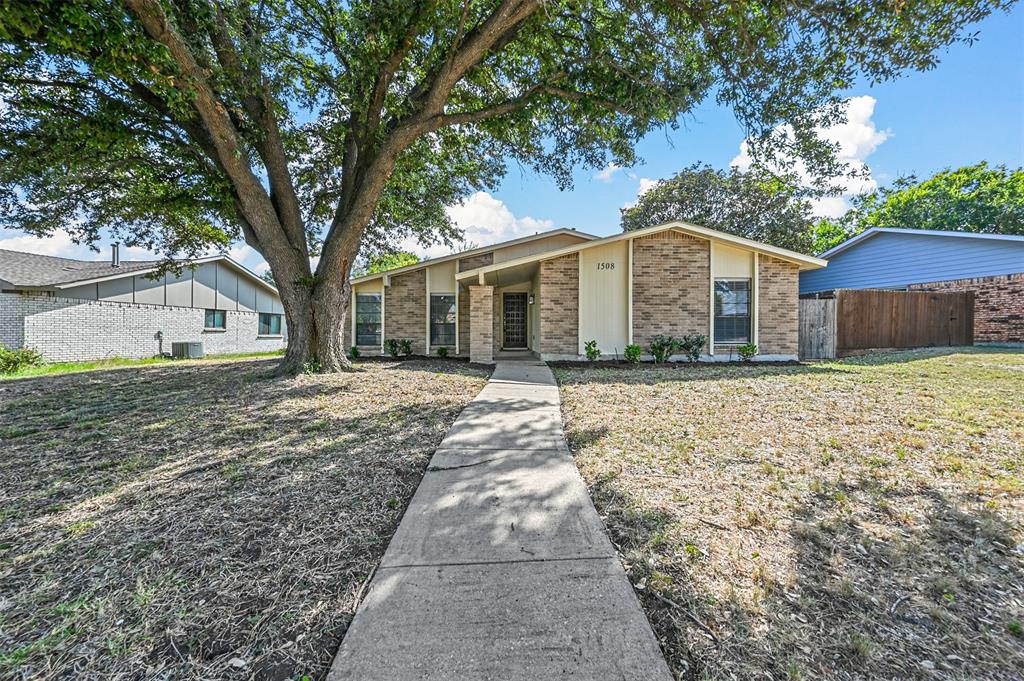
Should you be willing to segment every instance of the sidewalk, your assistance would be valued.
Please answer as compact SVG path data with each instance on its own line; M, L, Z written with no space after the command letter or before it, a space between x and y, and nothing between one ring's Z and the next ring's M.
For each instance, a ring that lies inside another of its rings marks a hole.
M499 361L490 382L463 412L439 446L387 550L334 661L328 680L491 679L670 680L666 663L565 445L561 421L558 390L548 366L533 360Z

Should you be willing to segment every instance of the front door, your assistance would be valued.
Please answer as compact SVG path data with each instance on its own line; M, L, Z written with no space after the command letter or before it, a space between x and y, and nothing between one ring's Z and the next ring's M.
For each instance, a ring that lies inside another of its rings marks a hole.
M503 348L527 348L527 292L522 292L503 294Z

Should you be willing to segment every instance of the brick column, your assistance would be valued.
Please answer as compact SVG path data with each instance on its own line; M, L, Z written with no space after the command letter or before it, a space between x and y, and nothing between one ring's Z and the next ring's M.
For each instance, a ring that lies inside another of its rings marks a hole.
M494 363L493 354L493 286L485 286L475 285L469 287L470 299L470 317L469 321L470 335L470 361L475 363L490 364Z

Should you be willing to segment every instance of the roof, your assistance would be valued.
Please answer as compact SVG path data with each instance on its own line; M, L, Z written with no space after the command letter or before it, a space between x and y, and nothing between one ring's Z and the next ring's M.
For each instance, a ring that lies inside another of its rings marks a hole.
M987 239L1019 242L1024 240L1024 236L954 231L913 229L884 227L872 227L823 253L818 257L828 259L845 250L878 234L889 233L957 238Z
M676 221L594 240L581 244L523 257L458 273L456 279L467 279L471 277L482 277L487 273L534 262L553 259L594 247L669 230L678 231L702 238L745 248L790 262L798 265L801 270L824 268L828 261L708 228L683 222Z
M390 276L416 270L421 268L468 257L506 247L564 234L576 236L584 240L598 240L599 237L572 229L561 228L545 232L541 232L531 235L486 246L471 249L436 258L426 259L414 264L353 278L351 283L358 283L372 280L386 275Z
M59 289L150 273L158 270L162 260L121 261L119 267L114 268L108 260L88 261L0 249L0 279L16 287L33 288L55 288ZM276 293L275 287L226 255L215 255L188 261L179 261L184 265L218 261L223 261Z

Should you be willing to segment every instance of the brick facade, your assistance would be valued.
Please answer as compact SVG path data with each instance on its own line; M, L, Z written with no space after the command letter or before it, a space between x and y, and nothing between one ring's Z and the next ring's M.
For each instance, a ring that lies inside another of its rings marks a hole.
M459 259L458 264L458 271L461 272L486 266L493 264L494 256L493 252L490 252Z
M762 355L783 355L797 357L799 350L799 269L797 265L761 254L758 261L758 353Z
M494 287L473 285L469 287L470 305L470 358L472 362L489 364L493 363L494 349L494 323L493 319L494 307Z
M143 358L155 356L160 352L170 353L172 342L203 342L206 355L272 351L285 347L284 337L258 337L258 313L226 310L226 329L222 331L204 331L204 309L195 308L73 299L30 294L0 293L0 343L8 347L28 347L38 350L50 361L81 361L109 358ZM162 346L157 337L157 332L163 332Z
M390 277L390 286L386 288L384 306L384 339L409 339L413 341L413 354L426 354L426 268Z
M545 355L570 355L575 356L579 354L578 336L579 316L578 308L579 298L579 257L574 253L553 260L541 261L540 266L539 281L540 327L540 354Z
M677 336L696 333L708 336L710 321L710 245L708 241L673 231L666 231L635 239L633 243L633 342L647 350L652 337L659 334ZM796 310L796 296L792 303Z
M457 296L458 316L458 325L457 332L459 343L459 356L465 356L469 354L470 344L470 324L471 320L470 301L470 295L467 287L460 284Z
M955 292L973 291L975 295L974 316L974 342L979 343L1024 343L1024 272L1012 274L917 284L907 287L912 290Z

